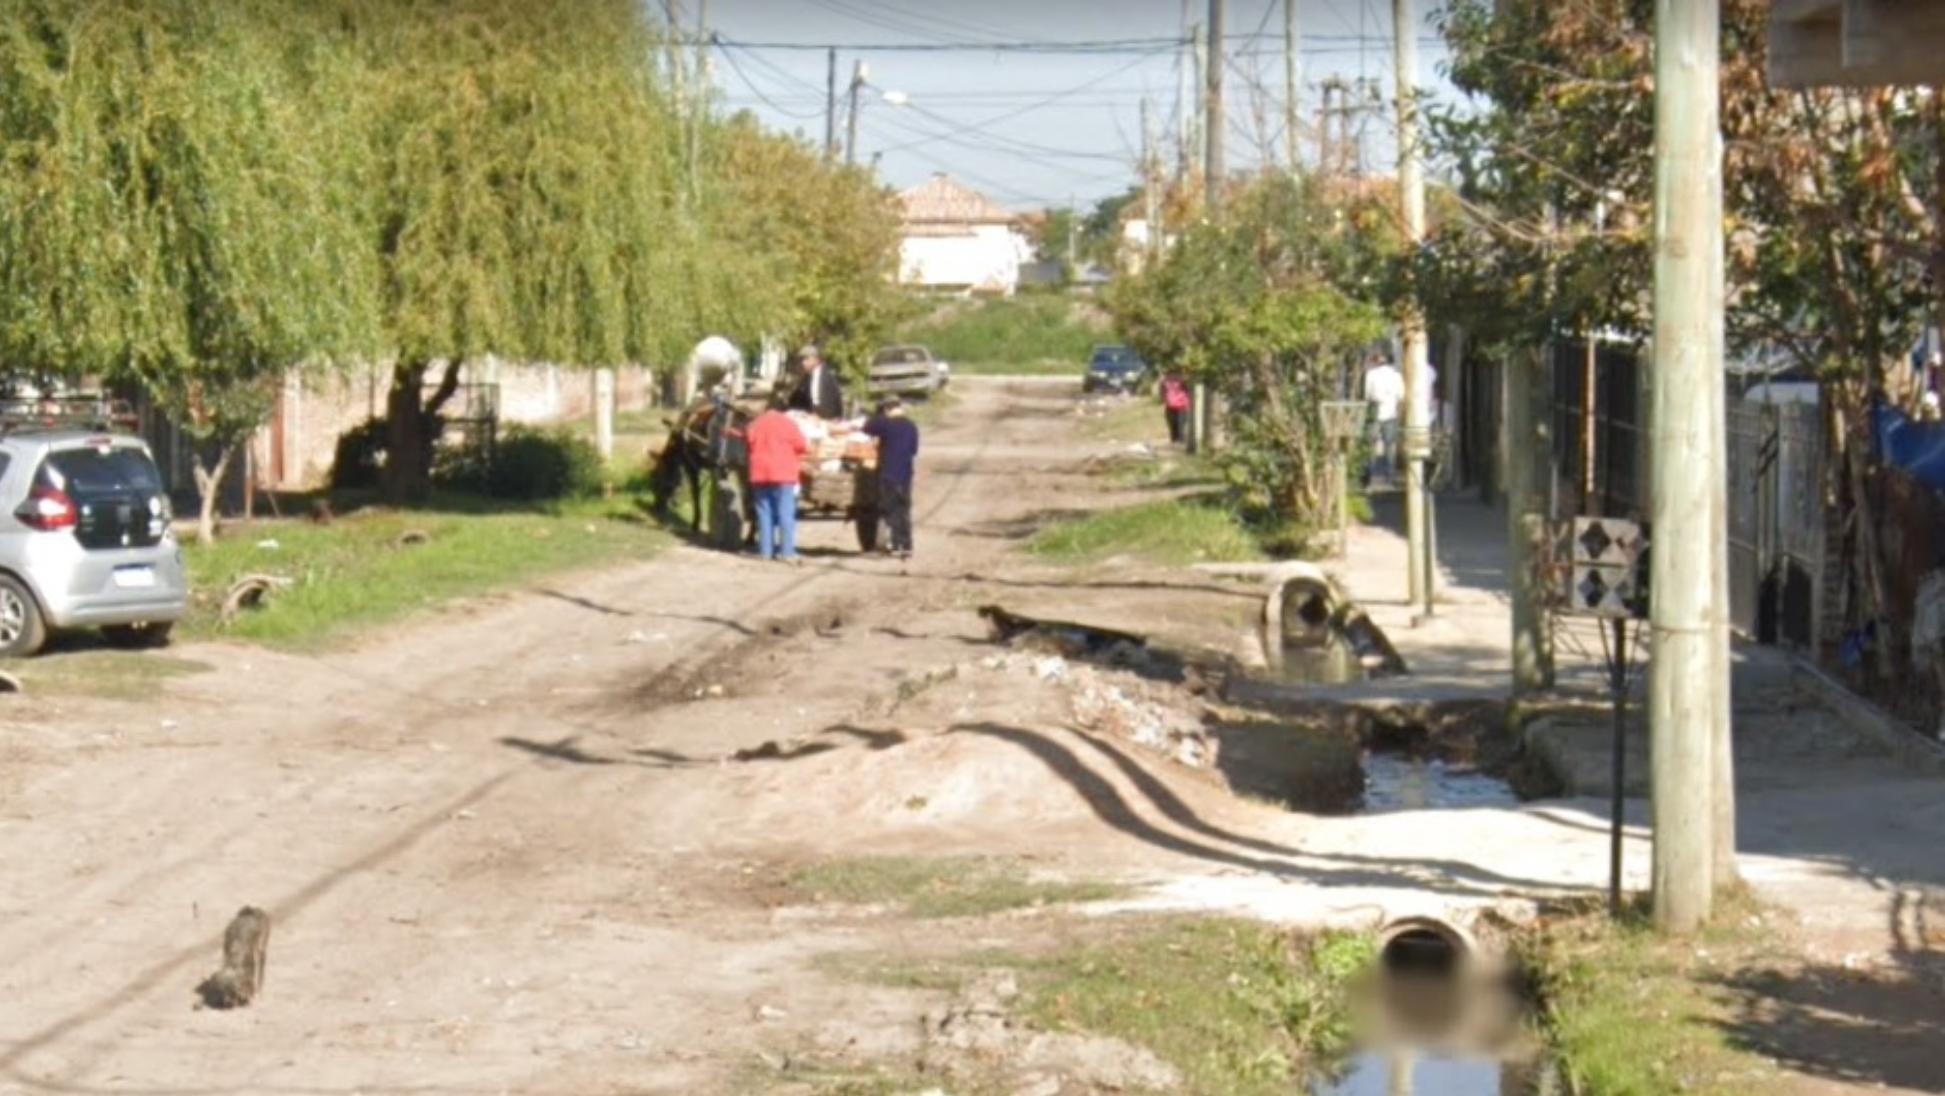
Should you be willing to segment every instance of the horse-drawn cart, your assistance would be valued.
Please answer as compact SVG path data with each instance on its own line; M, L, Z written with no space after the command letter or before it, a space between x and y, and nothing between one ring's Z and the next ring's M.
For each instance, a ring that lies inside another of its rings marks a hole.
M651 472L651 492L656 511L666 516L680 486L686 482L690 488L692 529L710 544L727 551L742 550L753 538L754 517L747 447L742 435L761 409L714 394L694 401L671 425L671 433ZM861 549L868 551L876 546L879 518L877 504L876 443L850 422L824 423L807 416L798 419L810 445L799 490L799 519L841 519L853 524Z

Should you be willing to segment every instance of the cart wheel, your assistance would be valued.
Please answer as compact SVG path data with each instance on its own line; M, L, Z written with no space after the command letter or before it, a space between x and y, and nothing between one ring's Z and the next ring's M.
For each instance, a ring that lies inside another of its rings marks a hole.
M708 535L709 542L720 550L732 552L741 551L745 541L747 504L744 487L739 477L733 474L719 474L714 479L710 505Z
M875 510L860 512L855 520L858 544L862 552L871 552L877 547L879 530L879 516Z

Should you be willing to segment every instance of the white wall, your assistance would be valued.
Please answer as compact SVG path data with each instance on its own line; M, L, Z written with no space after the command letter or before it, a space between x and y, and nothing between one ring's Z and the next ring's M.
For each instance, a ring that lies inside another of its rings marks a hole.
M1007 225L977 225L970 234L950 236L906 236L901 243L900 281L905 284L932 286L966 286L1011 294L1018 286L1020 265L1030 257L1031 250L1024 236Z

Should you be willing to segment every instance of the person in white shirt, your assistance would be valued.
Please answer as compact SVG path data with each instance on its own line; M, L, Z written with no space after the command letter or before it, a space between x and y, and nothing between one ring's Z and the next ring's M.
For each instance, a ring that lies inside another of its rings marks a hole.
M1400 428L1399 412L1405 397L1405 382L1402 374L1393 364L1382 358L1374 358L1364 375L1364 398L1371 405L1376 443L1372 463L1372 469L1381 469L1386 480L1394 480Z

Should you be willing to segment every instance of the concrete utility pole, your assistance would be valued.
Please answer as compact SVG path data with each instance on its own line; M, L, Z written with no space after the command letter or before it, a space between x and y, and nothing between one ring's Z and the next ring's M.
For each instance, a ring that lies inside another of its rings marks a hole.
M1209 36L1208 60L1205 67L1206 84L1205 99L1205 178L1208 208L1211 215L1219 218L1225 169L1224 158L1225 121L1223 96L1224 58L1224 15L1226 0L1209 0L1208 26Z
M861 59L854 63L854 72L849 88L845 161L847 166L855 164L860 100L860 94L867 81L868 69L865 61Z
M1513 691L1515 696L1531 695L1551 688L1554 682L1552 630L1539 565L1547 550L1547 508L1544 481L1550 475L1552 374L1545 350L1535 349L1504 361L1502 368L1501 476L1506 496L1510 561Z
M1224 176L1223 141L1225 122L1223 96L1225 0L1209 0L1207 43L1200 68L1204 77L1203 110L1203 198L1205 215L1217 219L1221 213L1222 181ZM1193 454L1207 451L1210 446L1210 394L1206 382L1198 380L1193 384L1188 451Z
M827 162L834 162L837 154L836 133L837 93L837 50L831 47L827 52L827 102L825 144L825 158Z
M1152 270L1161 255L1163 228L1161 221L1161 186L1158 144L1149 100L1145 96L1141 102L1141 119L1143 139L1142 165L1144 216L1146 228L1144 270Z
M1409 593L1416 616L1429 617L1433 610L1435 572L1430 541L1431 502L1427 477L1431 397L1426 326L1422 308L1414 300L1408 303L1401 323L1406 391L1404 446L1407 463L1406 508ZM1395 66L1397 83L1397 129L1400 196L1407 248L1418 248L1425 231L1424 195L1419 143L1415 78L1417 61L1415 0L1393 0Z
M1720 23L1719 0L1657 0L1655 30L1655 268L1653 332L1651 535L1662 549L1653 554L1651 581L1652 642L1648 694L1654 835L1653 884L1655 923L1664 932L1687 934L1701 928L1711 914L1715 868L1715 753L1718 734L1726 735L1727 638L1721 544L1726 540L1723 397L1723 238L1718 76Z
M1284 16L1284 62L1285 90L1284 113L1285 137L1289 171L1293 176L1301 172L1298 131L1298 107L1299 73L1297 15L1298 0L1283 0Z
M689 184L692 200L700 203L700 180L701 138L704 116L708 108L709 82L709 37L707 29L708 0L697 0L695 54L688 117L688 164Z

